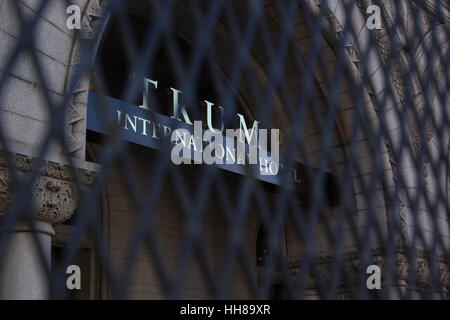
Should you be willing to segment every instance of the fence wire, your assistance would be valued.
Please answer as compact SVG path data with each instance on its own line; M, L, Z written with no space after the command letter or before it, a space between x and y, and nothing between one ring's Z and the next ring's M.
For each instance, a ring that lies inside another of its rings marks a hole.
M89 1L5 0L0 3L0 145L2 150L0 166L0 285L3 298L16 279L32 277L49 285L49 298L127 299L131 298L378 299L448 299L450 143L449 134L450 50L449 5L442 1L299 1L197 1L93 0ZM284 162L277 185L262 182L247 165L244 174L235 174L207 164L177 166L171 162L171 142L161 139L156 151L125 140L122 128L108 115L109 97L138 107L146 97L151 111L171 117L173 89L182 91L181 102L192 119L205 120L205 99L224 109L213 116L215 125L221 117L225 128L239 127L238 113L244 115L249 129L256 120L261 128L280 129L280 152ZM8 273L22 247L16 235L29 232L28 259L36 258L43 274L20 275L27 268L17 264L17 275ZM104 135L89 129L87 116L93 92L101 115L96 121L105 129ZM67 290L68 265L81 266L82 290ZM70 4L81 8L81 28L73 31L65 27ZM371 290L368 267L375 264L381 271L381 288ZM368 20L380 17L380 27L371 27ZM42 234L51 234L51 244L42 240ZM144 82L144 77L158 81L158 86Z

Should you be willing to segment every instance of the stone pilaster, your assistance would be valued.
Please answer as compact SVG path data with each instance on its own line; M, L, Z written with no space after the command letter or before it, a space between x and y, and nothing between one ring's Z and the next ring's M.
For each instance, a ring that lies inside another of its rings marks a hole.
M27 156L9 153L11 169L6 168L5 154L0 155L0 215L7 219L7 215L18 214L15 208L20 201L31 201L30 206L34 216L33 227L20 218L11 230L1 230L7 237L7 244L0 268L0 299L47 299L49 295L49 281L45 267L50 266L51 254L51 241L54 234L53 225L63 222L71 218L75 211L78 203L78 192L72 177L74 170L78 175L79 187L86 186L92 183L95 173L80 169L71 170L68 166L49 161L45 161L33 186L32 193L27 199L14 199L15 186L11 182L11 174L10 170L14 170L20 180L24 183L34 167L36 160ZM38 245L42 250L42 254L40 254Z

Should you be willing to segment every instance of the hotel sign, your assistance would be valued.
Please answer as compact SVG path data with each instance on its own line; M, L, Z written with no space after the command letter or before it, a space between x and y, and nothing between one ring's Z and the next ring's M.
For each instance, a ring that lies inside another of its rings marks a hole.
M87 118L87 130L102 135L107 135L111 132L107 127L107 123L119 125L121 138L126 141L137 145L153 149L160 149L163 142L171 142L174 148L183 145L184 149L189 148L188 160L197 160L205 148L203 139L198 137L206 132L202 128L200 132L193 125L184 109L178 107L178 101L174 101L174 113L171 117L152 111L144 101L143 105L138 106L110 97L90 91L88 99ZM273 161L270 153L258 151L257 165L241 164L247 159L239 159L239 157L248 157L252 146L245 142L245 154L234 153L232 148L227 147L230 139L224 136L224 142L221 152L215 152L216 160L224 160L214 165L222 169L242 175L250 173L257 179L266 183L270 189L275 189L282 184L283 173L285 169L281 159ZM289 175L297 192L306 203L309 197L311 189L311 183L310 179L320 172L317 168L308 168L302 164L296 162L294 168L290 169ZM258 131L258 124L256 120L251 130L247 129L241 115L238 114L244 140L248 142ZM335 195L334 184L334 178L331 174L324 172L329 203L335 202L333 195ZM212 122L210 118L212 104L206 101L208 108L208 132L214 130L218 134L223 131L223 125L221 130L212 128ZM175 116L181 111L181 117ZM185 134L178 134L179 130ZM177 136L176 142L172 139Z

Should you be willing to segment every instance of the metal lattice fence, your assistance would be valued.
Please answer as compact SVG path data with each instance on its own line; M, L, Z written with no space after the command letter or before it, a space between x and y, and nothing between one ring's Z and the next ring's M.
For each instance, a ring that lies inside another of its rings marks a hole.
M273 299L448 298L450 145L449 134L449 78L450 8L444 1L219 1L139 1L93 0L87 1L5 0L0 3L0 213L0 292L2 298L269 298ZM171 158L170 122L188 125L190 121L209 119L213 127L235 128L242 126L279 129L282 162L274 183L255 174L254 166L245 165L238 174L210 164L174 165ZM80 267L82 290L68 290L69 265ZM371 288L372 279L376 282L377 270L381 271L381 288ZM80 30L69 28L69 22L76 24L78 7L81 19Z

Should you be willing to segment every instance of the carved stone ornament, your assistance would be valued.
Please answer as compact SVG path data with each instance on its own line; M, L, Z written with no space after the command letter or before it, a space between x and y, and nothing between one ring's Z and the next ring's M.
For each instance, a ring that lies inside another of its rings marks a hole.
M441 287L446 288L449 286L449 270L448 266L444 261L440 261L439 264L439 275Z
M66 115L66 143L72 156L81 157L79 153L83 150L84 143L83 138L79 136L75 129L76 125L84 120L86 113L87 93L89 89L90 76L83 71L77 78L75 76L81 67L80 63L82 52L80 40L85 39L95 40L97 33L101 32L98 27L99 22L103 14L102 3L107 1L101 0L91 0L87 3L82 22L82 27L79 35L81 39L77 38L73 45L69 64L70 66L66 79L65 89L69 89L74 84L73 90L68 92L71 96L71 100L68 105ZM100 39L98 39L95 46L97 46Z
M428 264L428 261L424 258L419 258L417 262L417 270L418 278L419 282L423 285L428 285L430 282L430 272Z
M408 282L409 268L408 260L404 253L397 253L396 256L397 260L396 262L398 275L399 281L403 282L404 283Z
M321 256L316 258L316 262L311 266L309 271L307 289L317 289L317 282L328 283L332 281L330 271L332 270L334 258L330 256ZM366 278L361 279L362 263L359 252L352 251L345 254L344 271L339 280L340 285L357 284ZM398 277L398 285L403 286L408 286L410 268L412 267L410 263L403 247L397 247L395 255L395 261L396 267L393 271ZM424 287L428 287L431 279L431 270L430 263L427 259L423 250L417 250L416 255L416 263L415 267L417 274L419 283ZM446 291L449 285L449 269L444 256L439 256L435 264L438 268L440 285L443 291ZM290 281L297 283L303 274L298 260L288 260L288 267L290 270ZM376 248L372 250L372 259L371 263L378 265L382 270L386 270L386 259L385 254L381 248ZM274 272L272 280L276 283L280 283L287 280L281 278L281 272ZM381 278L384 279L383 273Z
M4 212L11 204L12 199L11 198L11 193L9 183L9 176L7 171L5 170L1 170L0 173L0 214Z
M81 185L88 186L93 183L96 174L83 169L71 169L70 167L46 160L34 185L32 196L37 220L44 221L53 224L61 223L67 220L72 216L76 209L78 201L78 195L77 190L73 181L73 173L77 174L77 181ZM0 153L0 215L4 214L5 210L13 205L12 201L13 197L14 188L11 184L10 173L6 164L5 157L5 153ZM35 159L26 156L13 153L8 153L10 163L18 176L27 178L31 173Z
M37 215L37 219L43 221L55 224L63 222L69 219L73 214L77 206L78 198L76 190L71 183L66 182L54 179L53 178L41 177L35 187L33 194Z

